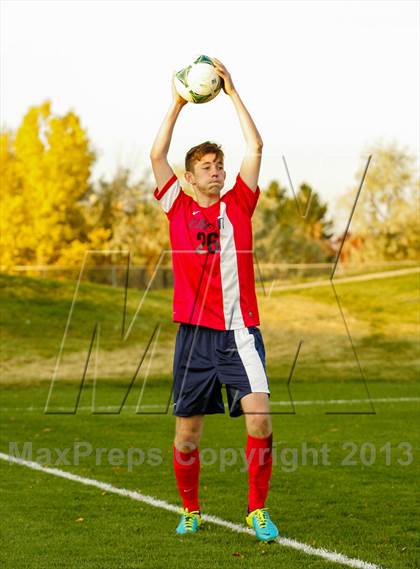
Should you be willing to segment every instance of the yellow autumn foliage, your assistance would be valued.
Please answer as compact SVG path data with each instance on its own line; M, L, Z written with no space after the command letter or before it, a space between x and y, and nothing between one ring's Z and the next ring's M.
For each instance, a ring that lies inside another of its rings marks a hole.
M70 111L63 116L52 115L51 104L48 100L28 110L15 134L9 131L1 133L1 188L2 192L0 264L5 268L17 265L44 265L62 263L78 263L84 250L102 245L109 233L105 232L91 234L83 213L81 201L89 191L91 170L95 157L87 135L75 113Z

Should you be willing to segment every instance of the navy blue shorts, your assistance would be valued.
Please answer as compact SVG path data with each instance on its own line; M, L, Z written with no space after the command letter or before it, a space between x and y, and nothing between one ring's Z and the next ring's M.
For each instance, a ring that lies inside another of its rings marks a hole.
M253 392L264 392L269 394L269 384L265 367L265 350L262 336L258 327L254 326L233 330L223 331L181 322L176 337L173 370L173 415L186 417L194 415L224 413L225 409L222 394L222 385L225 385L230 416L234 418L243 414L239 400L244 396Z

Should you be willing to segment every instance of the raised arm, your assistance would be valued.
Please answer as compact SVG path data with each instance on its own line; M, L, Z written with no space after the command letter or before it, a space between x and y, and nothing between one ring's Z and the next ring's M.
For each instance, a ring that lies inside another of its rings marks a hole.
M246 152L240 167L240 175L243 180L254 192L257 188L262 154L263 141L254 123L252 118L241 99L233 84L230 74L222 63L217 58L212 58L218 75L223 79L223 89L226 94L229 95L236 109L244 137L247 145Z
M150 157L153 171L158 189L162 189L165 184L174 174L172 169L167 160L167 156L175 124L182 107L187 103L176 91L172 77L172 93L173 99L170 107L162 123L156 136L150 152Z

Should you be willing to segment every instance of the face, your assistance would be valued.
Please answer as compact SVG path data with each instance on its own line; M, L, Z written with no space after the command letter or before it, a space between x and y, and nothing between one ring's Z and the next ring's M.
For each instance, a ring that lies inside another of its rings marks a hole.
M210 153L203 156L200 161L195 162L193 168L193 172L186 172L185 175L186 180L192 185L195 191L208 196L218 196L224 185L226 174L224 167L223 160Z

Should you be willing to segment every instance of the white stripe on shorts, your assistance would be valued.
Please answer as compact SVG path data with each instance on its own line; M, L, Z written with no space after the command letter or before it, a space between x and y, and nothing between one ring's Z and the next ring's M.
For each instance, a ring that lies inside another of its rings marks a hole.
M236 345L250 383L252 392L259 392L270 393L267 378L262 361L256 348L254 335L245 327L239 329L233 330Z

